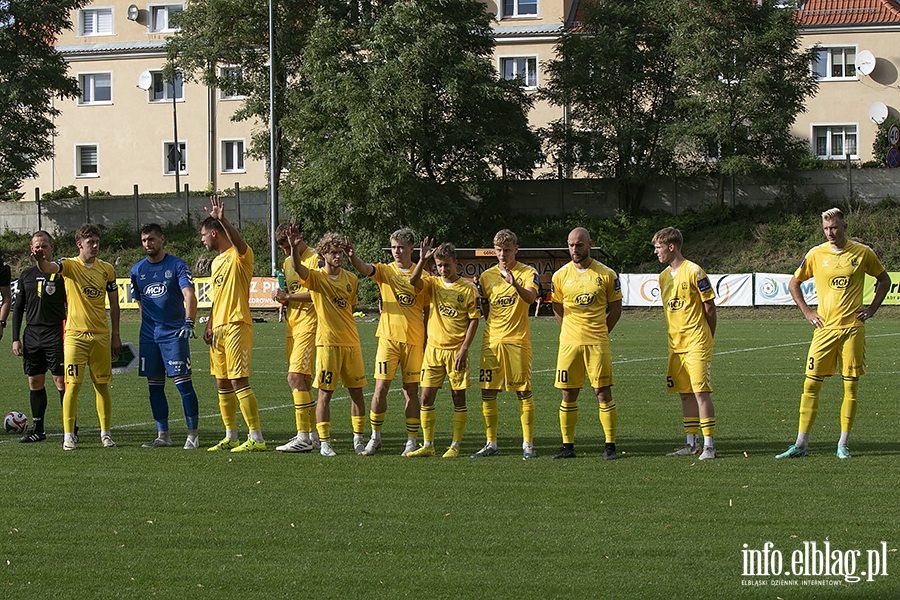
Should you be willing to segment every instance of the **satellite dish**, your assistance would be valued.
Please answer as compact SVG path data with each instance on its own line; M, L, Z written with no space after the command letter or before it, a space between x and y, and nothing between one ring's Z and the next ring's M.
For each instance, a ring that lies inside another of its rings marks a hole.
M876 65L876 59L872 52L864 50L857 54L856 63L856 70L866 76L870 75L873 71Z
M145 70L139 76L137 87L145 91L149 90L152 85L152 76L150 72Z
M135 4L131 4L127 10L127 19L133 21L137 21L139 14L139 7Z
M876 124L880 124L884 122L888 116L888 108L883 102L876 102L871 105L868 115L871 121Z

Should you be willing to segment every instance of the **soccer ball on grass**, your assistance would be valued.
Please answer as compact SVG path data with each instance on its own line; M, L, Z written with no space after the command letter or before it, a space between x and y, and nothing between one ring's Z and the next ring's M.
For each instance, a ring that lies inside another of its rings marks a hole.
M28 421L26 415L18 411L11 411L5 415L3 423L6 433L13 434L20 434L24 432L27 426Z

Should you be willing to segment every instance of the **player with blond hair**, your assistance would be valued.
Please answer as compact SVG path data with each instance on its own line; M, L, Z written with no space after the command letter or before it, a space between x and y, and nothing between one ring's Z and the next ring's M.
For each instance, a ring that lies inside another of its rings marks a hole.
M419 388L425 339L425 319L426 295L420 293L423 284L414 285L409 281L413 265L411 257L416 241L414 233L409 229L403 227L390 235L391 254L394 260L389 264L364 262L356 253L349 238L344 239L347 253L355 270L378 284L381 301L381 313L376 334L378 341L375 364L375 386L370 409L371 437L362 455L371 456L382 446L381 434L387 408L387 395L398 366L401 370L402 390L405 400L405 417L407 433L407 442L401 455L405 456L416 449L418 432L420 425Z
M446 377L449 381L454 409L452 443L442 458L454 458L459 456L459 449L467 419L466 390L469 385L468 351L476 333L480 316L477 290L473 283L459 276L455 245L446 242L434 249L431 239L425 237L421 244L419 260L410 278L412 286L422 280L429 299L428 337L423 362L421 385L421 419L424 443L419 449L408 453L407 457L423 457L434 456L435 398ZM439 277L422 278L425 266L433 257Z
M678 229L667 227L657 232L652 239L655 253L661 263L667 263L668 267L658 277L662 303L668 328L669 357L666 380L667 391L680 393L682 405L683 426L686 437L685 445L668 454L669 457L699 455L698 460L716 459L714 440L716 423L714 406L711 397L711 373L712 355L717 319L714 291L707 275L700 266L684 258L682 254L683 236ZM697 434L701 430L703 435L702 445Z
M498 455L497 434L499 418L496 395L503 389L515 392L519 398L520 416L523 438L523 460L537 457L533 442L534 420L534 405L532 389L532 350L530 332L529 309L538 293L538 277L535 268L515 260L518 249L517 235L508 229L502 229L493 238L494 251L499 263L484 271L478 280L483 299L482 306L486 320L480 360L479 379L482 392L482 413L485 425L486 445L469 457L476 458Z
M302 259L303 235L296 226L291 226L286 234L292 250L292 266L300 281L308 289L318 320L316 335L316 379L313 385L318 388L318 401L316 407L316 425L320 441L320 454L327 457L336 456L331 440L330 402L340 380L347 389L351 400L351 416L355 452L360 455L365 448L363 438L365 419L365 409L362 390L366 383L360 340L352 310L357 303L358 277L341 267L347 248L338 233L326 233L316 245L316 251L323 263L321 269L309 269Z
M865 339L865 322L875 315L891 286L890 278L874 251L864 244L848 239L846 235L847 226L842 212L836 207L822 213L822 227L827 241L809 250L789 282L788 289L804 317L814 328L806 364L804 387L800 403L799 427L796 442L784 452L775 456L779 459L804 457L808 455L808 438L818 413L819 394L825 377L832 376L840 367L843 383L843 397L840 414L840 433L836 454L839 459L850 459L848 439L856 414L859 377L866 372ZM813 278L819 303L816 311L809 307L804 298L800 283ZM877 279L873 300L867 308L863 306L863 290L866 273Z

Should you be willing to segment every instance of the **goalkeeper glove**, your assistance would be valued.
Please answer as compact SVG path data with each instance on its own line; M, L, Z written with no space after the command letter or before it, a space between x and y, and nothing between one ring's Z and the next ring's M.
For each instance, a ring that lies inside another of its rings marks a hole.
M196 338L194 326L195 325L194 320L190 318L186 318L185 321L178 334L178 338Z

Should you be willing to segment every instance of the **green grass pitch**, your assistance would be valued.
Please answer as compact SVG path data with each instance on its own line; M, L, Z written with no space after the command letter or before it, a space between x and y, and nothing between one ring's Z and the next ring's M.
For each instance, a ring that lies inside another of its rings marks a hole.
M835 458L841 388L839 378L826 381L807 459L780 461L772 457L793 442L810 328L795 309L757 315L721 310L713 368L719 459L707 462L663 456L684 441L678 396L664 393L665 335L661 314L626 312L612 335L621 460L602 462L602 437L595 400L587 389L581 396L575 460L551 461L560 444L558 420L559 393L553 387L558 328L550 317L532 321L537 460L522 461L517 401L512 393L500 393L500 456L488 460L400 458L405 435L398 383L389 396L384 448L374 458L357 457L352 453L348 399L340 388L331 409L337 458L269 452L246 455L182 451L184 428L180 398L170 382L167 386L175 448L148 450L139 446L155 436L144 382L135 372L113 379L113 450L101 449L90 386L83 387L78 419L83 431L77 452L62 452L58 434L41 444L16 444L17 436L0 435L0 580L8 598L489 598L861 598L896 598L900 592L897 517L900 513L897 393L899 321L882 314L867 325L869 374L862 378L858 413L851 443L852 461ZM263 431L271 449L293 436L293 413L286 384L282 324L256 324L251 383L260 402ZM855 575L867 569L869 551L884 550L877 575L852 584L843 577L783 575L806 542L827 543L845 571L856 556ZM201 443L206 447L221 439L222 428L203 342L193 339L195 385L201 401ZM29 411L26 380L8 347L0 366L3 389L0 411ZM746 576L746 550L762 550L766 541L783 559L780 576ZM484 445L477 382L469 390L469 420L462 448L465 456ZM452 408L446 388L438 395L436 442L439 452L449 444ZM374 322L359 323L368 371L374 359ZM61 431L60 406L51 400L47 422L51 434ZM123 340L137 342L137 322L122 325ZM477 374L477 346L470 360Z

